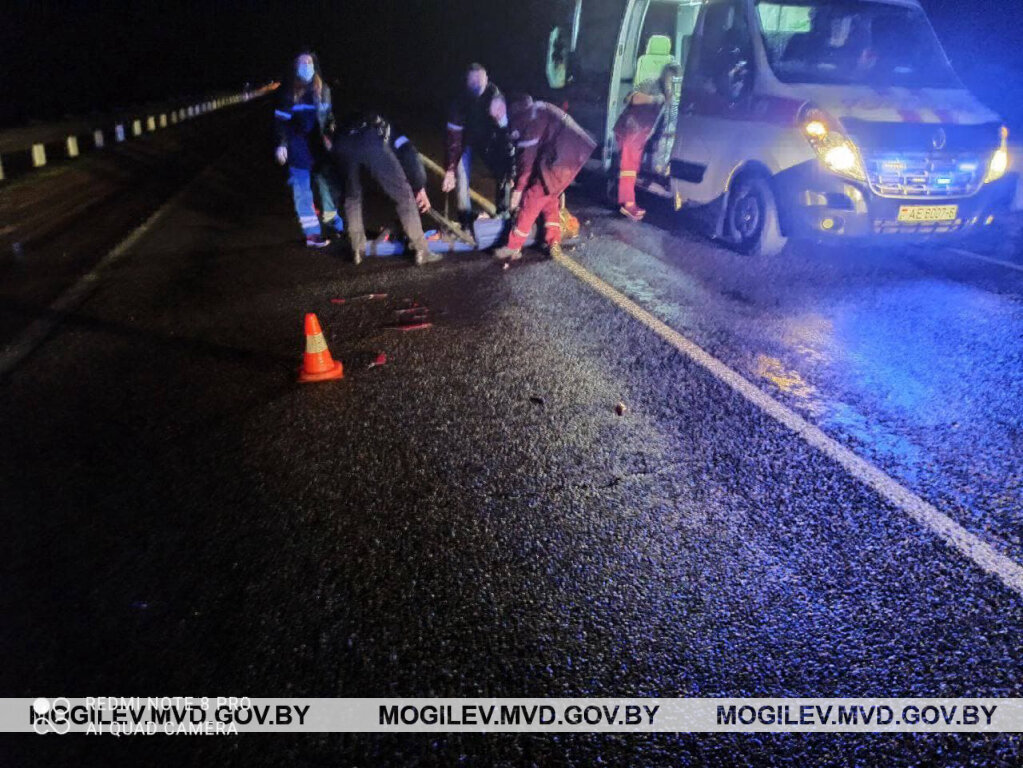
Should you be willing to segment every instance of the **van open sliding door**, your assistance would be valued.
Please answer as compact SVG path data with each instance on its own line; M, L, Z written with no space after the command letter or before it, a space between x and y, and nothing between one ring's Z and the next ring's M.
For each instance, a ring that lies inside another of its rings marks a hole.
M631 83L623 78L620 91L630 91L661 78L664 67L671 63L682 67L683 75L672 79L670 93L644 153L640 169L640 184L655 192L665 195L670 194L669 172L671 156L676 138L681 93L685 78L684 73L700 10L700 0L650 0L635 45L636 56ZM623 109L625 96L619 101Z
M609 85L616 78L615 69L619 60L618 50L623 30L623 20L631 15L630 7L646 4L635 0L562 0L557 6L562 28L558 36L563 50L558 53L568 60L568 77L564 87L553 90L551 99L558 104L567 103L570 115L597 140L602 149L595 157L605 169L610 163L612 145L611 130L617 113L609 118Z

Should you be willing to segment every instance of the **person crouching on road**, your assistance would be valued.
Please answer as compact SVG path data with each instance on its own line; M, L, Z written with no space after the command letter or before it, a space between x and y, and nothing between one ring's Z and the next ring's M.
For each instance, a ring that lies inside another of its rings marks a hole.
M515 143L517 177L511 199L512 210L519 209L506 246L496 252L497 258L514 260L521 257L521 250L535 222L542 214L544 221L544 237L550 257L561 257L560 197L581 170L597 145L593 138L562 110L550 104L524 96L515 100L509 108L503 97L494 100L490 113L499 122L507 115L510 139Z
M344 204L354 263L360 264L365 250L366 238L363 219L361 170L365 168L389 198L395 203L401 224L413 250L413 260L417 266L441 260L441 255L430 253L419 215L420 211L429 210L430 204L425 192L425 172L419 167L420 178L412 183L420 187L415 193L398 154L405 156L409 172L414 176L417 172L411 165L409 152L415 152L413 147L406 148L408 141L400 142L401 136L392 142L390 125L381 117L371 112L349 116L338 125L333 142L332 153L339 167L344 168L345 186Z
M319 196L324 223L340 234L343 230L343 221L338 215L331 184L332 178L325 142L325 132L333 119L330 88L323 81L316 56L310 52L303 52L294 59L290 78L281 88L280 102L275 112L275 122L278 144L276 151L277 162L288 167L296 212L308 246L317 248L329 245L329 238L323 236L321 225L314 206L313 184Z
M626 108L619 117L614 129L615 139L620 151L620 165L618 189L618 199L621 214L634 221L641 221L647 211L637 206L635 198L635 185L645 146L654 130L666 104L671 99L674 80L682 75L682 68L677 63L668 63L657 80L651 79L639 84L626 98Z

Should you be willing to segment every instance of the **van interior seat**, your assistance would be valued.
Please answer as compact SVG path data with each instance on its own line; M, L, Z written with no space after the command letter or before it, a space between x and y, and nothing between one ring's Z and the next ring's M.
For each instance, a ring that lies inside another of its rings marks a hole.
M651 35L646 46L646 52L638 58L634 83L638 85L645 81L659 78L663 69L667 64L676 62L671 53L671 39L664 35Z

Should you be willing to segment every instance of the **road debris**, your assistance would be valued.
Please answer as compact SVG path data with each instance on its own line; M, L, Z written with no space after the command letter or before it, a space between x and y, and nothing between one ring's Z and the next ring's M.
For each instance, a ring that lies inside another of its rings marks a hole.
M340 305L362 301L381 300L388 298L388 294L384 293L372 293L345 298L343 297L329 299L332 304Z

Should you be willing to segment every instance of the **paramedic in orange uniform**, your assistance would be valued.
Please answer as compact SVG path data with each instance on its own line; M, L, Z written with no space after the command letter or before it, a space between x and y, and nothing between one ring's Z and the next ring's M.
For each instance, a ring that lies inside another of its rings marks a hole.
M620 151L620 170L618 190L618 200L621 214L634 221L641 221L646 211L638 207L635 200L635 184L645 146L656 126L665 104L669 100L674 79L682 76L682 69L677 63L669 63L664 67L658 80L651 79L639 84L626 98L626 107L615 125L615 138Z
M494 98L490 114L499 125L507 121L510 139L515 143L516 153L515 159L516 179L511 199L511 209L518 209L507 245L496 252L497 258L515 260L521 257L521 250L535 222L542 216L544 220L544 239L551 257L560 257L561 251L560 196L577 176L596 147L596 142L566 113L554 105L522 96L508 106L503 97Z

